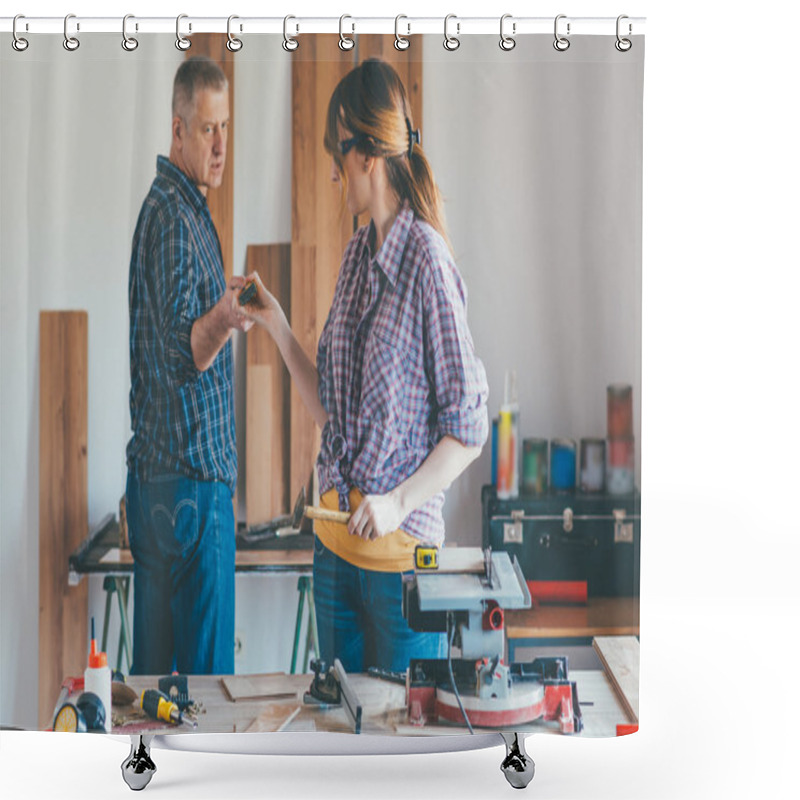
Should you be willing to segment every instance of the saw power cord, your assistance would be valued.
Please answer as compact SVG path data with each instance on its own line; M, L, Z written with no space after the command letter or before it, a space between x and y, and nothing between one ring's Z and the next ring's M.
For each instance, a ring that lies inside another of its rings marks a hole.
M455 633L455 623L453 617L452 612L447 612L448 632L448 649L447 664L451 688L454 694L463 717L470 734L475 734L463 705L457 689L452 667L452 650Z

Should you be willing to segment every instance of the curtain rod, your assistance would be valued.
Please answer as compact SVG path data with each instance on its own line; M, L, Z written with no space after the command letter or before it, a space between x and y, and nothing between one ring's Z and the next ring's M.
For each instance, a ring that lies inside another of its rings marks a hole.
M292 37L308 33L329 33L333 34L374 33L395 34L396 30L402 37L418 34L445 34L445 17L355 17L346 15L340 22L340 17L233 17L230 23L232 33L238 36L253 34L283 34L286 30ZM617 31L617 18L593 18L559 15L558 30L569 35L614 35ZM451 14L448 25L449 35L500 34L500 17L460 17ZM70 35L93 33L122 33L123 17L85 17L70 15L68 24ZM516 17L505 14L504 29L509 35L540 34L554 34L555 17ZM143 17L129 16L126 26L128 34L176 33L177 19L170 17ZM65 33L65 17L19 16L16 28L17 34ZM180 28L182 35L194 33L228 33L228 17L201 17L181 15ZM625 36L644 34L645 17L625 17L622 30ZM14 17L1 17L0 32L12 33Z

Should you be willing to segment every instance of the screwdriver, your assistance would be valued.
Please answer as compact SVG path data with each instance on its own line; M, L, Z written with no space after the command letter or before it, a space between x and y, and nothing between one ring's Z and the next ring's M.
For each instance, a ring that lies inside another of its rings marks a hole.
M172 724L180 724L185 722L193 727L197 727L197 723L185 717L174 702L170 701L169 697L164 693L158 690L153 689L149 689L142 692L140 703L142 708L148 715L154 719L159 719Z

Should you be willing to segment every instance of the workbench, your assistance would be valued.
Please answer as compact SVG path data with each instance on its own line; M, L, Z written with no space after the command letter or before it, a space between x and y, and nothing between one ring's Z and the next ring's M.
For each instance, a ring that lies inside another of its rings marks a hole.
M586 605L544 605L522 610L509 610L505 612L505 623L509 662L515 662L516 649L520 647L545 646L591 645L593 638L599 636L639 636L639 596L631 597L589 598Z
M232 701L224 688L221 676L189 676L189 694L201 707L196 730L184 725L175 726L146 718L132 705L124 709L114 706L112 733L137 735L144 733L164 734L299 731L316 731L353 733L343 708L324 709L303 703L303 693L309 688L313 675L300 675L269 675L269 680L278 679L287 695L268 699ZM462 734L467 731L463 726L444 724L413 726L407 720L404 686L363 674L347 675L362 704L362 734L424 736ZM570 678L577 682L585 728L579 736L590 737L615 736L618 725L628 722L628 717L605 671L571 671ZM558 722L537 721L514 728L521 733L560 733ZM143 690L158 687L158 678L154 676L130 676L126 683L140 695ZM493 730L476 728L476 732L487 733Z
M116 668L126 673L130 671L132 640L128 609L128 600L134 567L131 550L120 548L119 523L113 514L109 514L93 529L81 544L69 557L69 586L77 586L86 574L104 575L103 587L106 592L106 604L100 649L106 653L112 597L117 594L120 622L120 636L117 655ZM318 653L311 575L313 564L313 534L300 534L268 539L256 546L241 547L238 537L235 558L235 573L298 573L298 605L294 646L291 670L295 670L304 611L308 614L309 622L307 628L310 639L306 643L306 664L310 646ZM122 670L122 651L126 653L128 669Z

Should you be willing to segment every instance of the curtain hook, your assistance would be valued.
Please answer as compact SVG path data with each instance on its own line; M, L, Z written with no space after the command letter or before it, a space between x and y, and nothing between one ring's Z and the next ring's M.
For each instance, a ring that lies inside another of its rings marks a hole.
M338 45L342 51L350 51L355 45L354 39L344 36L343 29L344 20L348 19L352 20L352 16L345 14L340 17L339 24L339 33L340 39ZM353 22L352 30L353 34L355 30L355 25Z
M68 30L68 23L70 19L76 18L76 14L66 14L64 22L64 38L63 47L70 52L77 50L80 45L79 40L75 37L69 35ZM76 30L79 30L79 24L76 22Z
M188 18L188 14L179 14L176 20L176 40L175 44L176 48L182 51L188 50L191 45L191 40L181 35L180 26L181 20ZM191 31L191 24L190 26L189 25Z
M410 44L410 40L408 38L404 37L399 34L399 21L402 19L408 19L406 15L398 15L395 19L395 38L394 47L399 51L403 51L409 48ZM408 34L410 36L410 24L407 22Z
M291 15L288 15L284 18L283 33L284 40L282 44L283 48L288 52L293 52L298 48L299 44L296 38L289 36L288 31L288 24L289 20L293 20L297 18ZM299 25L297 29L299 32Z
M444 24L444 38L443 45L445 49L452 52L458 49L460 45L460 41L458 37L460 30L460 22L456 22L456 36L450 36L448 32L448 24L451 19L457 19L456 14L449 14L445 17Z
M28 40L19 36L17 32L17 23L19 19L25 19L24 15L19 14L14 17L12 27L12 46L16 52L21 52L26 50L29 45ZM27 23L26 28L27 30Z
M506 19L512 19L512 14L504 14L500 20L500 40L499 45L502 50L507 51L514 49L516 42L513 36L505 35L504 24ZM516 26L515 22L512 22L512 34L516 34Z
M128 14L123 17L122 28L122 41L121 45L123 49L129 52L136 50L139 43L137 38L128 36L127 31L127 21L130 19L134 19L134 15ZM136 30L138 30L138 23L136 26Z
M568 38L559 34L559 20L568 18L565 14L560 14L555 17L554 28L554 33L555 39L553 44L554 48L560 52L566 51L570 46L570 42ZM567 21L566 34L568 37L570 33L570 23Z
M237 52L242 49L243 45L242 40L233 35L231 31L231 24L234 19L239 19L238 15L232 15L228 17L227 30L227 35L228 39L226 43L227 49L232 52ZM241 25L240 30L241 32Z
M621 15L617 18L616 25L616 39L615 46L618 51L622 52L626 52L631 49L632 45L631 39L621 37L620 32L621 26L620 24L623 19L629 19L628 15ZM628 35L631 35L632 31L632 26L629 22L628 27Z

